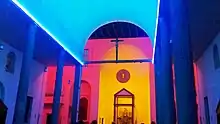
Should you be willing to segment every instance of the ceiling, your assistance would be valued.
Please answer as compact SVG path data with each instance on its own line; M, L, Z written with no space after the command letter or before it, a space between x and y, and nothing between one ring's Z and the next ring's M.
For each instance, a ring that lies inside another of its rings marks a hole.
M189 0L190 4L189 5L189 9L190 29L190 35L193 53L194 59L195 61L199 59L203 54L203 53L212 42L213 40L217 35L220 31L220 0Z
M15 48L21 51L24 51L25 41L27 41L28 27L32 22L32 20L26 15L17 7L13 4L10 3L6 0L4 0L3 4L0 4L0 17L2 17L2 19L0 19L0 39L5 42L9 44ZM148 36L142 29L135 25L131 23L123 22L114 22L102 26L92 33L89 39L95 39L116 38L116 37L123 38L147 37L149 37ZM56 61L58 57L61 46L56 42L44 31L40 28L37 29L35 45L34 58L35 59L44 64L49 65L56 65ZM77 62L71 55L67 53L66 58L66 65L71 65Z
M158 0L10 0L18 6L27 14L42 28L52 37L60 44L75 58L81 63L83 63L83 50L86 43L90 35L98 28L107 23L115 21L131 22L136 24L143 28L148 34L153 44L154 44L155 33L157 16L157 12Z
M190 13L189 12L190 20L190 33L192 48L195 61L202 55L204 51L208 46L220 30L220 10L219 8L220 4L220 0L191 0L189 5ZM27 41L28 27L32 21L19 9L12 4L7 1L9 0L1 0L0 9L0 39L16 48L21 51L23 51L25 45L25 41ZM42 29L38 28L36 36L36 41L34 54L34 58L38 61L47 65L56 65L56 62L61 46L56 42L46 33ZM149 37L143 30L136 26L130 23L115 22L116 23L107 24L98 29L91 35L90 39L115 38L117 37L122 38ZM66 58L66 65L70 65L76 63L76 60L67 53Z
M1 16L0 23L0 39L13 47L21 51L23 51L28 37L28 28L31 23L33 23L23 12L12 4L7 0L1 0L0 9L0 18ZM37 29L36 37L34 53L34 59L46 65L55 65L57 62L57 58L61 49L61 46L52 40L53 39L40 28ZM71 56L67 53L66 56L66 63L67 65L76 63L77 61Z

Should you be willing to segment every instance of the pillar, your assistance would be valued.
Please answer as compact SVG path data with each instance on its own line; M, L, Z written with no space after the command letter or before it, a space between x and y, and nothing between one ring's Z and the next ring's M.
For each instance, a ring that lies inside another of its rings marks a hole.
M156 69L156 102L157 110L156 115L157 113L157 123L160 124L175 124L176 122L176 117L175 106L174 97L173 80L172 67L171 50L167 24L166 25L166 20L162 17L159 18L157 45L156 58L157 59L155 63Z
M161 124L176 124L176 114L174 92L173 76L172 65L172 58L171 49L170 36L168 27L168 23L165 17L160 17L159 20L160 29L161 45L161 76L162 80L161 89L162 90L164 95L165 95L162 99L163 103L164 115L167 115L163 118L165 119L163 123ZM165 106L167 107L164 107Z
M81 84L82 70L82 65L80 65L79 63L75 65L75 71L74 88L73 95L72 104L72 108L71 112L72 110L71 119L71 124L76 124L76 123L78 119L78 111L79 107L80 91Z
M187 10L189 5L188 0L170 0L171 20L172 26L171 24L172 35L174 62L175 80L176 90L177 110L178 124L198 124L197 114L196 95L195 85L194 80L194 76L193 63L191 50L190 41L189 23L188 10Z
M51 117L52 121L51 119L52 124L58 124L59 120L60 103L60 99L62 90L62 81L63 71L65 56L65 50L61 49L59 55L57 62L56 78L55 83L54 94L53 98L52 113L52 119Z
M23 54L22 63L18 88L16 101L14 115L13 120L13 124L23 124L24 122L25 117L26 103L29 86L30 74L32 60L34 51L35 39L35 38L37 27L35 24L31 24L29 27L28 37Z
M159 35L157 35L157 39L155 51L154 65L155 67L154 66L155 72L155 88L156 94L155 92L156 100L156 122L159 124L162 122L163 118L161 99L159 99L163 96L161 96L162 94L160 92L160 88L161 90L160 85L162 80L161 79L161 60L160 55L161 57L161 53L160 49L161 51L160 44Z

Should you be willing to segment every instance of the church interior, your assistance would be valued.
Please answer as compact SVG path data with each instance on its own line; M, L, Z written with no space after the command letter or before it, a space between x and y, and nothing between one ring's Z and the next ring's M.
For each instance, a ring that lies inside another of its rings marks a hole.
M219 82L220 56L219 52L220 42L220 12L218 0L204 1L199 6L195 0L190 1L178 0L135 0L122 1L112 0L96 0L92 2L88 0L84 0L80 2L65 0L61 1L53 0L30 1L26 0L0 0L0 124L107 124L220 124L220 86ZM204 9L204 6L213 10Z
M115 22L103 26L92 34L85 47L84 57L91 62L96 62L98 63L84 65L82 72L82 79L80 92L79 113L79 120L83 120L86 122L90 122L97 119L101 123L111 123L114 121L124 121L123 116L125 114L130 124L133 121L137 123L150 123L152 117L155 119L155 99L153 79L154 71L153 64L149 62L135 62L107 63L107 61L115 61L116 57L116 50L114 37L121 36L118 47L118 60L128 60L137 61L141 60L143 61L152 58L153 47L149 38L145 32L140 28L133 24L125 22ZM74 88L73 84L74 68L73 66L65 66L64 69L62 82L64 82L62 88L63 97L61 100L63 104L60 108L61 113L59 117L62 122L60 123L67 123L71 118L64 119L63 117L67 117L71 110L72 102L72 96ZM54 83L56 75L56 67L50 66L48 68L47 87L46 93L48 94L45 98L44 118L43 121L46 124L48 117L52 110L52 101L49 94L53 94L54 88ZM130 34L124 33L125 27L133 29ZM101 39L96 39L98 35L102 35L102 33L107 35ZM115 30L115 33L108 33ZM98 44L101 48L97 49ZM107 36L108 34L112 35Z

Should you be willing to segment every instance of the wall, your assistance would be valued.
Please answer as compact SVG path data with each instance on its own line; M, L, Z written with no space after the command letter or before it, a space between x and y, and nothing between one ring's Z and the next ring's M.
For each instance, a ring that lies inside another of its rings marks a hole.
M104 118L104 122L105 124L109 124L113 121L114 113L113 114L114 108L114 95L122 89L124 88L126 89L133 94L134 94L134 105L135 103L134 112L134 121L139 124L142 123L148 124L151 120L150 116L151 112L151 108L150 103L151 100L150 95L150 68L149 63L131 63L127 64L107 64L101 65L100 73L99 96L99 118ZM143 58L147 58L141 50L131 45L123 44L122 46L121 44L119 51L120 55L119 59L123 60L134 59ZM117 72L122 69L125 69L129 71L130 75L130 80L126 83L119 83L116 78ZM115 58L115 48L111 48L106 54L104 59L106 60L110 60Z
M41 64L36 61L31 62L34 63L31 65L34 65L31 72L31 77L29 87L28 95L33 97L34 98L33 101L31 116L30 124L40 124L40 121L42 117L42 113L44 104L43 102L45 91L47 76L47 72L44 72L45 68L45 66Z
M89 49L89 55L88 59L91 60L103 60L106 53L116 45L114 43L110 42L113 39L97 39L95 40L89 40L87 43L85 48ZM152 58L153 48L151 42L152 41L148 38L120 38L121 40L125 40L124 41L119 43L119 50L121 45L131 45L137 48L142 52L144 53L145 57L143 56L136 56L136 58L128 58L131 59L141 59ZM86 73L83 70L83 79L86 78L85 80L91 80L90 82L92 86L92 93L95 91L95 93L91 95L93 96L95 95L94 99L95 98L99 99L98 95L99 91L100 90L95 90L98 89L99 89L99 83L100 69L99 65L89 65L89 68L87 68ZM150 64L150 87L151 103L151 120L156 120L155 92L154 77L154 69L152 64ZM99 118L97 116L98 114L96 106L97 108L98 106L98 102L97 102L93 104L94 114L96 114L92 116L95 118ZM130 53L130 49L126 49L127 53ZM92 73L93 71L92 75L89 69L92 68L93 68ZM115 60L115 56L110 59ZM114 54L116 53L112 53L112 56L116 55ZM121 55L120 51L119 53L119 57ZM97 77L98 75L98 79L93 77ZM94 88L95 88L94 91L93 88ZM100 46L102 47L97 47Z
M21 65L22 61L22 53L19 51L8 45L4 43L3 42L4 47L4 51L0 51L0 80L3 84L5 88L5 97L4 101L8 108L8 112L6 122L6 124L12 124L13 117L16 98L17 89L19 81ZM32 62L33 64L31 71L30 83L28 95L33 97L33 103L31 116L30 123L33 124L37 124L38 117L42 110L42 94L44 94L44 86L46 78L46 73L44 73L44 70L45 66L33 60ZM14 74L9 73L5 71L6 57L9 52L14 52L16 55L15 71Z
M88 65L88 67L84 67L83 70L82 80L88 82L91 88L91 101L89 101L89 110L90 114L89 117L89 121L96 120L98 119L98 113L99 95L100 69L100 65ZM66 124L68 121L68 113L69 109L68 109L71 104L72 100L72 92L74 91L70 91L73 86L74 76L74 67L70 66L66 66L65 68L64 66L63 83L63 95L61 99L64 99L63 103L64 103L61 111L62 119L62 124ZM105 55L111 48L115 46L115 44L111 42L110 43L111 39L98 39L94 40L89 40L86 45L84 49L89 49L89 54L88 59L91 60L102 60ZM136 59L151 58L153 50L150 39L148 38L123 38L124 42L120 43L119 47L122 45L133 45L133 46L138 48L143 52L145 56L142 56ZM150 64L151 73L150 74L150 85L151 89L149 89L151 93L151 117L152 120L155 120L156 116L155 109L154 76L154 71L152 67L152 64ZM48 83L47 92L53 93L56 71L56 67L49 67L48 70L48 80L47 85ZM42 119L43 123L46 123L46 115L47 113L51 113L51 108L45 108L44 115L44 119ZM45 97L45 103L52 103L52 97L49 98ZM128 49L125 51L129 52L130 50ZM128 58L130 59L134 59L135 58Z
M218 102L220 98L220 91L219 93L220 87L220 82L219 84L220 78L220 69L215 69L214 65L213 54L213 47L216 43L220 54L220 32L213 41L212 43L204 53L200 59L196 62L198 79L199 95L200 107L201 119L203 123L204 124L205 122L205 118L204 101L204 97L207 96L209 101L209 106L210 120L211 124L217 124L216 112L215 112Z
M69 107L70 103L70 90L72 85L73 85L74 69L72 66L65 66L64 69L62 81L62 88L61 97L60 118L60 123L65 124L67 124L68 120ZM42 124L46 124L47 118L47 114L48 114L52 113L52 110L53 96L55 84L56 72L56 67L52 66L51 66L49 67L48 68L47 83L46 90L46 94L49 94L44 97L44 110L42 114Z

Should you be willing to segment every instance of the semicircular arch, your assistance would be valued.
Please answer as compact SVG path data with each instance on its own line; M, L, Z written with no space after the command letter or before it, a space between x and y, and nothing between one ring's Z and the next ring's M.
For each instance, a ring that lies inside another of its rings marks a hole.
M132 24L136 26L142 30L147 34L148 34L148 33L147 29L143 28L143 26L141 24L133 22L134 21L122 20L110 20L112 21L107 21L103 23L97 24L98 25L93 28L92 29L90 33L87 37L87 41L85 42L85 46L87 42L91 35L100 28L106 25L111 24L118 22L120 22ZM150 37L151 41L152 41L154 40ZM154 44L152 42L150 43Z

